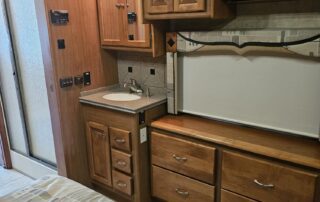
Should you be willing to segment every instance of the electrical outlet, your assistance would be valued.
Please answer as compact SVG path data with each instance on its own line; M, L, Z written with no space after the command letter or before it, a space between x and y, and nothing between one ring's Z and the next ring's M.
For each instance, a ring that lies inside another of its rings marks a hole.
M144 128L140 129L140 142L141 144L147 142L147 130L145 126Z

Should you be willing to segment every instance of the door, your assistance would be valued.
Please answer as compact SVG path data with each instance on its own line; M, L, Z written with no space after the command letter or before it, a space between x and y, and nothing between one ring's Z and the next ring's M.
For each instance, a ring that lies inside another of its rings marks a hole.
M173 6L173 0L144 0L146 1L145 4L147 11L150 14L157 14L166 13L170 13L174 11Z
M206 5L206 0L174 0L174 12L183 12L187 13L190 12L194 12L205 11Z
M126 6L124 14L124 23L126 26L125 32L126 34L126 46L131 47L144 48L148 48L151 46L150 37L150 25L148 24L143 24L142 7L142 1L140 0L127 0L126 2Z
M127 0L98 0L98 9L99 17L100 33L101 41L102 45L119 46L122 42L123 44L124 36L124 18L123 20L124 15L123 14L125 9L126 1Z
M87 143L89 164L90 174L92 180L99 182L105 185L111 186L111 174L110 149L109 136L108 132L107 127L102 124L90 121L87 124Z

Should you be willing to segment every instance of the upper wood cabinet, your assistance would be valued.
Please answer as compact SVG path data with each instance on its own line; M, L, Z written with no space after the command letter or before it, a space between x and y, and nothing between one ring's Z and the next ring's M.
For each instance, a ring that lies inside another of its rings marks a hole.
M205 0L175 0L174 3L174 12L200 12L205 11Z
M145 9L149 10L148 11L148 13L153 14L169 13L173 12L173 0L145 0Z
M153 56L158 56L164 54L164 36L159 28L160 27L155 27L149 24L144 24L143 20L142 11L142 0L98 0L99 21L101 42L102 46L107 49L124 50L131 50L141 52L149 52L153 53Z
M228 5L227 5L225 1L221 0L144 0L144 18L147 20L175 19L185 19L202 18L206 18L221 19L230 17L233 15L232 8Z

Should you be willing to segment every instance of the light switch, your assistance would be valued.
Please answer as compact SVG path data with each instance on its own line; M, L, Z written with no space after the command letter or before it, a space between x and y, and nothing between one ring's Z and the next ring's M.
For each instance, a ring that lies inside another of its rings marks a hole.
M141 128L140 131L140 142L141 144L147 141L147 128L145 127L143 128Z

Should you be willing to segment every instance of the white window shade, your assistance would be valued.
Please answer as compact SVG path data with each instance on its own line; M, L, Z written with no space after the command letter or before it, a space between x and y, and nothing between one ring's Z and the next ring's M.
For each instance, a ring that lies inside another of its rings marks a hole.
M179 88L179 111L246 124L288 132L316 138L319 137L320 117L320 62L316 60L299 59L293 57L257 56L221 55L203 52L199 53L187 54L178 56Z

